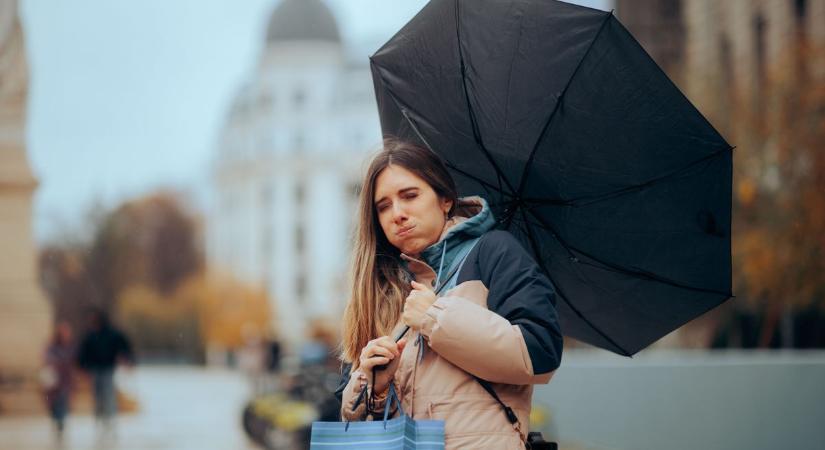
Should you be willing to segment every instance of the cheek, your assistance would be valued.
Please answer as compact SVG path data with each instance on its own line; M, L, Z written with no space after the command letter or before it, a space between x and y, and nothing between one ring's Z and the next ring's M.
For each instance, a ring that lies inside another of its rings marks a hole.
M381 230L384 234L385 237L391 242L392 242L392 236L390 229L390 222L392 222L388 220L387 221L385 217L382 218L379 214L379 220L378 220Z

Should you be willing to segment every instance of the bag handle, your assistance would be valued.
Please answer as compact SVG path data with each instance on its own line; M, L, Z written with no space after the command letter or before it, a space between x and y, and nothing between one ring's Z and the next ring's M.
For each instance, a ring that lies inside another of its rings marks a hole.
M389 391L387 399L385 404L383 420L384 422L384 428L386 429L389 412L391 409L393 401L396 403L397 411L400 411L401 415L404 415L404 413L400 400L397 395L394 385L394 383L390 382L389 387Z
M389 385L389 391L384 410L384 420L386 421L393 402L395 400L397 410L404 414L404 412L397 394L394 383L390 382ZM365 384L352 406L351 410L354 412L360 405L363 402L368 398L368 385ZM372 412L371 406L369 401L367 401L367 409L365 407L364 418ZM373 369L373 380L374 382L375 369Z

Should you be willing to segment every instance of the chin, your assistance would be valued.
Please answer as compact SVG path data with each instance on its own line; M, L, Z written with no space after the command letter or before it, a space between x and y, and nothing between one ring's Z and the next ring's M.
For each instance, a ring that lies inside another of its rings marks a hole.
M401 252L407 255L416 255L422 251L424 247L419 244L412 242L404 242L398 247Z

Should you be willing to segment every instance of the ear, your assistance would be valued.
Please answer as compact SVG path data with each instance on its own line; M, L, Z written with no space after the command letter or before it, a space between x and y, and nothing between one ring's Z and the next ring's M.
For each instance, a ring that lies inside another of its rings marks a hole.
M445 198L444 197L441 201L442 209L444 211L445 215L449 212L453 205L453 201Z

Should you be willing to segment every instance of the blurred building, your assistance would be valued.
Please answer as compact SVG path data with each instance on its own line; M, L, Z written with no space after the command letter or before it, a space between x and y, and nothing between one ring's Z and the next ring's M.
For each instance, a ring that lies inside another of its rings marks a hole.
M293 344L302 341L309 320L326 318L338 321L346 301L346 274L359 178L367 152L378 147L381 136L367 60L354 62L348 60L336 20L327 6L320 0L283 0L273 10L266 33L266 44L255 72L237 93L222 132L213 169L213 201L207 228L207 252L210 265L233 273L249 282L265 285L271 299L275 331L283 339Z
M802 44L816 49L825 46L825 0L616 0L616 14L654 59L721 132L739 147L752 147L763 142L750 142L751 137L745 130L754 127L747 121L731 119L743 117L736 110L745 111L752 121L771 121L771 100L763 92L766 83L781 77L793 77L797 66L795 47ZM821 77L823 68L821 63L811 66Z
M42 362L41 357L48 335L51 318L48 304L36 281L36 252L32 237L32 199L37 183L31 172L26 155L25 134L26 103L28 88L28 77L23 32L18 17L17 0L0 0L0 255L0 356L0 414L39 406L41 402L35 376Z

